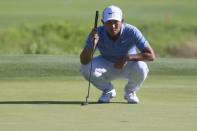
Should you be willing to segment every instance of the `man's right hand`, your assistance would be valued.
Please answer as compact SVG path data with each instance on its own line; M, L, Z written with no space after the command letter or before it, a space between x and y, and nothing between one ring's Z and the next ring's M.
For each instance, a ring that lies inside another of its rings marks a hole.
M92 44L94 48L92 49L95 49L98 42L99 38L98 32L96 28L93 28L90 34L90 39Z

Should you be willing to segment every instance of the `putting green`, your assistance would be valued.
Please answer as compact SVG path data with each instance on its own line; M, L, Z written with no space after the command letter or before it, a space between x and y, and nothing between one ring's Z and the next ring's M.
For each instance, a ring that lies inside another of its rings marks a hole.
M143 85L141 89L138 93L141 103L136 105L127 104L123 98L123 88L126 82L125 80L118 80L113 82L117 91L117 97L113 99L110 104L96 104L96 102L101 93L92 86L88 106L81 106L81 103L85 101L87 90L88 82L83 79L79 74L79 61L77 56L64 56L42 55L21 55L17 56L0 56L0 130L5 131L13 131L20 130L31 131L79 131L133 131L187 131L196 131L197 111L197 80L197 63L196 59L157 58L155 62L149 63L150 69L150 75Z
M91 88L90 100L89 106L81 106L80 103L84 101L87 90L87 82L81 77L75 77L71 78L63 77L58 80L56 79L52 80L47 78L27 80L23 79L5 81L1 81L0 104L0 130L7 131L17 130L40 131L46 130L49 131L55 131L53 130L64 131L66 130L73 131L79 130L84 131L101 131L99 130L107 131L111 130L116 131L129 131L133 130L138 131L157 131L176 130L183 131L187 130L191 131L195 131L197 127L196 125L197 117L197 105L196 101L197 99L196 76L151 75L144 84L138 94L141 101L141 104L134 105L126 104L122 97L123 97L123 87L126 81L120 80L113 82L116 87L118 95L110 104L97 104L95 103L100 94L101 93L92 86Z

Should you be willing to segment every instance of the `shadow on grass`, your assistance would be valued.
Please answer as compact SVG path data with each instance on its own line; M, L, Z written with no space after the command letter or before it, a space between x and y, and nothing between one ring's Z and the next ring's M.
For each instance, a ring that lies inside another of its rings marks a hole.
M83 101L0 101L0 104L58 104L73 105L81 105L85 102ZM92 102L92 101L87 103L90 105L93 104L101 104L99 105L104 104L128 104L125 102L116 102L104 103Z

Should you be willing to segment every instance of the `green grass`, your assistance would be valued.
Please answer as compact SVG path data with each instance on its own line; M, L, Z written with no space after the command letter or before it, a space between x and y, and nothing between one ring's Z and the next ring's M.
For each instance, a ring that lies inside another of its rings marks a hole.
M79 69L80 67L79 56L71 55L1 55L0 57L0 81L2 80L1 79L12 78L27 78L54 77L75 76L79 76L80 74ZM197 73L197 60L195 59L190 58L186 59L182 58L158 58L153 62L148 62L148 63L150 70L150 74L157 75L157 74L164 75L196 75Z
M0 130L5 131L14 131L18 130L33 131L44 131L42 130L52 131L56 130L61 131L69 130L70 131L101 131L99 130L108 131L129 131L133 130L138 131L168 131L176 130L183 131L187 130L192 131L196 131L197 111L197 103L196 105L197 95L196 81L197 77L197 63L196 59L159 58L154 62L149 64L151 71L149 76L138 93L141 103L136 105L127 104L123 99L123 88L126 82L125 80L117 80L113 82L118 93L116 98L114 98L110 104L95 104L101 92L97 90L92 86L89 100L90 102L88 106L81 106L80 103L84 101L87 91L88 82L83 79L78 72L79 64L78 57L74 56L33 55L5 56L0 56L0 110Z
M48 22L44 24L39 25L25 24L14 28L10 28L4 31L0 32L0 54L80 54L81 51L85 43L85 40L90 30L81 25L71 24L66 21L58 21L54 22ZM161 56L167 56L179 54L190 54L190 56L195 56L196 49L195 44L196 38L197 26L177 24L171 23L138 23L137 27L142 31L144 35L151 44L157 54ZM179 51L172 49L176 47L183 49ZM183 45L187 45L190 44L190 50Z
M133 0L127 1L129 0L123 0L119 1L115 0L102 0L98 1L94 0L91 1L87 0L38 0L0 0L0 23L1 27L8 26L16 25L24 23L44 23L47 21L51 21L63 19L69 22L73 23L81 24L88 27L90 27L86 25L92 23L92 20L95 10L99 10L101 12L105 6L113 4L118 5L123 9L125 16L126 21L138 23L139 21L143 22L152 21L160 21L180 23L195 24L195 26L197 22L196 15L196 8L197 2L194 0L190 0L189 2L186 0L153 0L145 1L147 0L141 0L137 1Z
M195 45L196 41L197 20L196 15L197 10L196 8L197 4L196 0L190 0L189 2L186 0L141 0L137 1L133 0L123 0L119 1L115 0L102 0L98 1L94 0L91 1L87 0L33 0L0 0L0 54L79 54L84 44L87 35L93 25L94 16L96 10L100 10L100 18L101 20L102 11L105 6L113 4L120 6L124 13L125 22L135 25L139 28L151 44L159 56L165 56L183 54L182 56L188 56L187 49L184 45L190 44L191 52L195 52L188 55L191 56L195 56L196 49ZM174 49L181 46L184 50L176 51ZM47 27L47 31L42 28ZM102 25L100 21L98 25Z
M41 77L60 77L72 75L79 75L79 59L77 56L59 55L14 55L16 56L10 55L1 55L0 58L0 78L11 78L24 77L28 78L28 77L32 78Z
M90 131L94 130L97 131L101 130L108 131L108 130L123 131L137 130L142 131L155 131L176 130L183 131L187 130L194 131L196 130L197 111L196 98L197 100L196 76L168 76L164 77L160 76L150 76L144 84L139 94L141 101L141 103L137 105L132 105L126 104L122 97L123 97L123 89L124 81L118 81L114 82L118 91L118 96L114 98L111 104L98 104L90 103L96 101L100 94L101 93L93 88L91 89L90 102L88 106L83 107L79 104L84 101L88 83L81 78L70 80L60 80L40 81L36 80L24 81L17 81L1 82L0 105L1 114L0 115L0 129L4 131L21 130L26 130L31 131L35 130L40 131L46 130L50 131L59 130L61 131L66 130L75 131L79 130L86 131Z

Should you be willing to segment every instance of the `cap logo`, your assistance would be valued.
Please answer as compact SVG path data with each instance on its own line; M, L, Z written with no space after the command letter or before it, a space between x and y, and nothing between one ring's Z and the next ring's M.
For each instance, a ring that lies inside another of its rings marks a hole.
M107 14L111 15L116 12L110 12Z
M110 12L108 13L109 17L114 17L114 16L116 12Z

